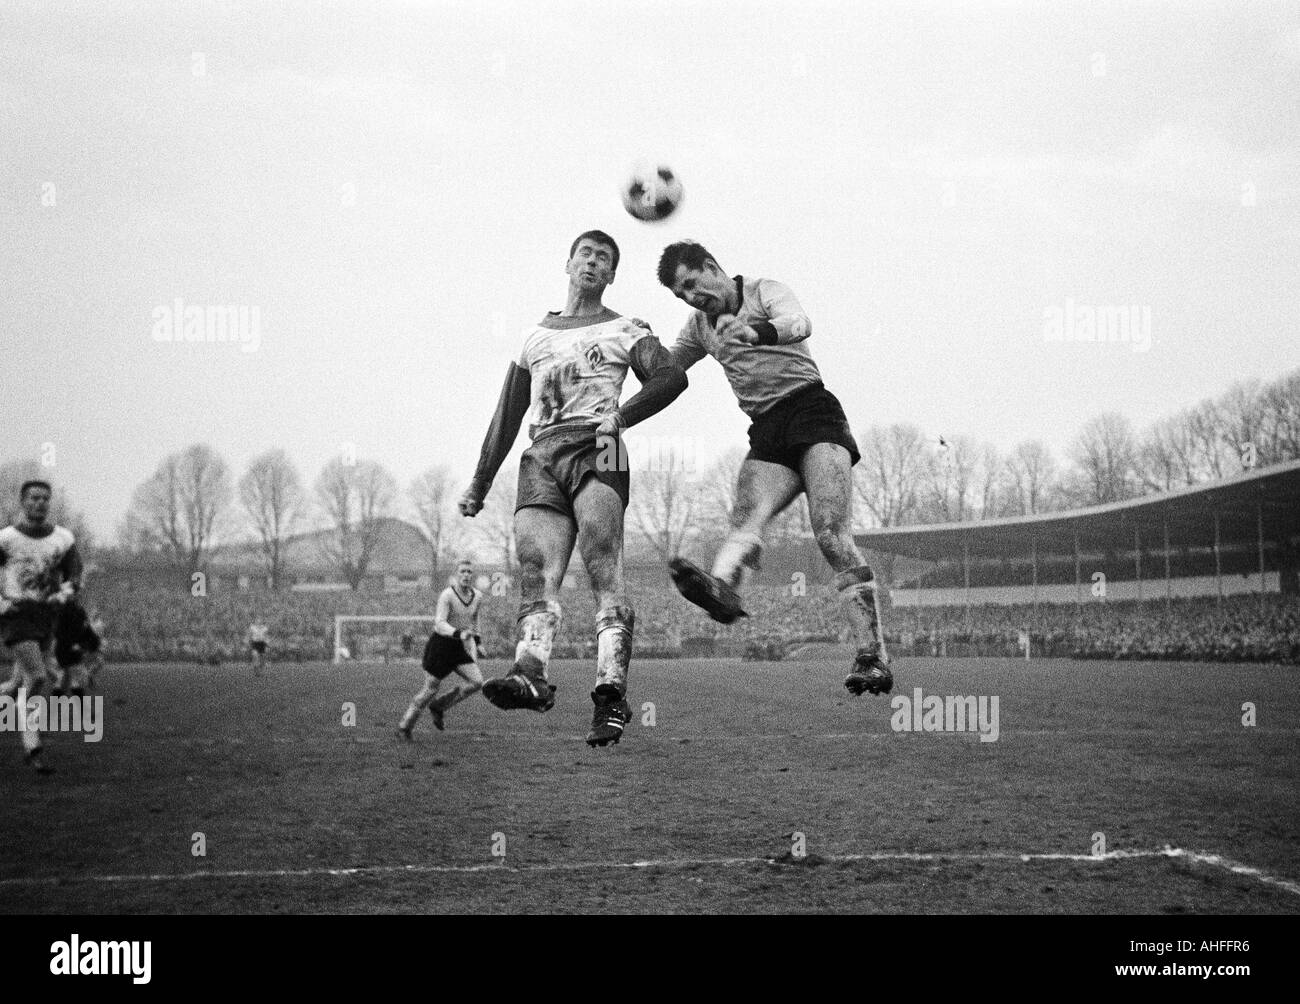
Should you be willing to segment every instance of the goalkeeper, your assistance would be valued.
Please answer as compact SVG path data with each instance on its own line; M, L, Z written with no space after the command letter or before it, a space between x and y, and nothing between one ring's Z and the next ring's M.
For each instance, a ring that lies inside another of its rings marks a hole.
M473 564L467 560L461 560L450 585L441 593L436 607L434 629L427 642L423 656L423 667L426 674L425 684L412 700L398 726L399 735L407 741L411 741L413 728L422 711L428 707L436 729L445 729L444 714L454 705L472 696L482 688L484 682L476 660L483 654L477 614L484 594L473 586ZM444 680L454 676L454 685L439 695Z

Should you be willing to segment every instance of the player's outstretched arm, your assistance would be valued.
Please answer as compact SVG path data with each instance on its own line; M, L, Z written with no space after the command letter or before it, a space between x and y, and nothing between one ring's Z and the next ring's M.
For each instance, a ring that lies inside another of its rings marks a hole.
M688 387L688 379L683 369L654 335L646 335L638 340L629 351L629 364L642 385L639 391L616 410L624 427L630 427L652 416L672 403Z
M478 513L496 475L513 445L524 417L531 403L531 378L528 370L512 361L507 373L493 418L482 445L479 462L470 485L458 503L462 515L473 517Z

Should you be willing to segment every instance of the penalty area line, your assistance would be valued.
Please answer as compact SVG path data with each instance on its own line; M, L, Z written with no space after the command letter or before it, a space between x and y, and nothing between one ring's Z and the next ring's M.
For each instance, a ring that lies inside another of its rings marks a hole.
M47 886L81 883L115 884L185 882L200 880L219 880L451 874L475 875L506 872L512 874L569 873L599 870L680 870L701 867L773 866L798 863L800 859L752 856L732 857L648 859L632 861L597 861L510 866L503 863L471 865L378 865L331 868L235 870L203 870L179 873L22 877L0 879L0 888ZM1217 854L1166 846L1161 849L1121 849L1098 854L991 852L883 852L813 855L811 863L974 863L990 861L1027 863L1038 862L1064 862L1098 864L1124 860L1161 858L1180 859L1240 875L1300 897L1300 884Z

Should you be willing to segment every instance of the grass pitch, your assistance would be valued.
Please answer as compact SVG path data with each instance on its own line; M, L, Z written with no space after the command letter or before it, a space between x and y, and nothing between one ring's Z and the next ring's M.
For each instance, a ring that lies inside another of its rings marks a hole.
M271 665L258 681L247 666L108 666L102 677L106 719L102 743L63 733L46 738L53 777L37 778L22 765L18 736L1 736L0 909L6 912L765 912L770 911L1295 913L1300 907L1300 677L1286 667L1002 660L898 660L895 694L998 696L1000 739L981 743L974 734L895 733L889 697L850 699L840 686L848 658L770 664L687 660L634 663L629 699L636 714L620 746L587 748L593 667L564 661L551 669L559 700L549 714L498 711L478 697L455 708L442 734L423 716L411 746L395 736L395 722L423 678L416 665ZM1225 861L1157 853L1167 847L1222 857ZM1255 705L1256 726L1242 725L1245 702Z

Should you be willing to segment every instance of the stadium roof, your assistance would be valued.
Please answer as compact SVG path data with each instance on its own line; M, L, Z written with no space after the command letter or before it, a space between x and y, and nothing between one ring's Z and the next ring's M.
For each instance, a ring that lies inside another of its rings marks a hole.
M1218 515L1220 544L1224 547L1257 547L1261 512L1265 542L1300 535L1300 461L1291 461L1212 482L1129 500L1067 511L964 522L883 528L854 535L859 545L876 551L936 562L960 560L964 546L972 558L1028 557L1036 542L1039 555L1074 553L1076 535L1082 552L1134 550L1135 530L1144 550L1163 550L1166 520L1171 548L1213 546L1214 520Z

